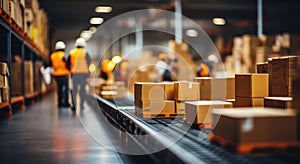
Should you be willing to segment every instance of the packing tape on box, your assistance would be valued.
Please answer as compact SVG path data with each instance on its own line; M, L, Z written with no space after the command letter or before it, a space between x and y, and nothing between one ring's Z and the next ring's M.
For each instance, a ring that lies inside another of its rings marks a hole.
M189 85L189 89L192 89L192 83L190 81Z

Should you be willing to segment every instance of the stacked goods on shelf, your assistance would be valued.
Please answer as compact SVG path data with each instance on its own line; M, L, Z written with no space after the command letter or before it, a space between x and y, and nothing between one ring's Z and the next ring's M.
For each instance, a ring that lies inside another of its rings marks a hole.
M176 41L174 40L170 40L169 43L169 48L172 52L169 55L170 59L177 59L179 63L175 63L177 64L173 66L175 70L179 70L176 72L175 73L177 80L193 80L195 72L196 72L198 67L196 63L193 60L190 54L189 53L189 46L188 44L184 42L180 43L176 43ZM184 65L187 67L182 67L178 68L179 66L183 66Z
M235 99L235 81L234 77L228 77L224 78L218 77L219 78L211 77L198 77L197 76L196 81L200 83L200 100L230 100Z
M34 92L36 92L41 93L42 89L42 76L40 70L40 69L43 65L43 63L39 61L35 61L34 66Z
M22 73L22 63L19 61L12 63L12 70L11 74L12 84L12 95L22 95L22 86L24 83L22 82L20 82L21 78L20 76ZM24 67L25 75L24 73L25 80L25 94L28 95L32 95L34 92L34 79L33 65L32 61L24 61Z
M165 85L162 83L139 82L138 83L137 81L134 85L134 94L135 112L136 114L145 118L162 117L171 117L169 116L175 113L175 105L174 101L169 100L165 100Z
M260 43L259 39L255 36L248 35L244 35L240 37L234 37L233 40L232 56L228 56L225 61L225 70L233 75L236 73L244 73L255 72L255 68L253 68L253 66L256 62L256 49L259 45Z
M257 63L256 65L256 69L257 69L256 73L268 73L268 62L260 62L262 63Z
M176 104L176 109L175 113L183 115L186 115L186 108L185 103L189 101L195 101L200 100L200 95L201 95L199 91L200 89L200 85L199 83L191 82L175 82L173 86L174 99ZM165 86L165 87L167 95L172 89L170 85L171 84L169 84ZM170 96L166 96L168 97ZM169 99L171 99L170 97Z
M285 109L292 108L292 97L265 97L264 100L264 105L265 107L278 108Z
M260 107L264 106L264 97L268 97L269 93L268 89L269 87L269 75L267 74L252 74L248 73L250 74L236 74L235 77L235 103L236 107Z
M7 13L9 13L9 3L10 5L9 0L1 0L1 8Z
M2 103L8 101L10 96L9 92L8 75L8 70L7 63L1 62L0 63L0 94L1 92L0 97L0 103Z
M19 27L24 28L24 9L25 5L24 1L14 0L8 0L9 2L9 14L12 19L16 22Z
M24 21L24 30L25 32L41 50L43 52L47 54L49 53L48 42L48 19L46 14L43 10L39 8L39 4L38 0L25 0Z
M101 85L101 87L100 96L105 99L116 99L125 98L127 94L127 89L124 82L117 82L111 83L113 82L108 82Z
M292 110L278 110L270 108L234 108L225 110L215 109L212 111L213 119L213 126L214 128L210 136L210 140L219 143L223 146L233 148L238 152L242 154L249 153L257 149L264 149L277 148L279 149L297 146L299 147L299 143L297 140L297 125L296 112Z
M296 68L300 63L300 57L294 56L287 56L289 57L284 57L276 58L269 60L269 64L268 71L270 76L269 77L270 86L269 90L270 96L275 97L292 97L292 83L293 77L296 73Z
M212 118L211 113L212 109L221 108L233 108L232 103L228 102L220 101L191 101L185 103L186 113L186 121L191 124L195 124L202 125L205 127L211 127L212 122Z

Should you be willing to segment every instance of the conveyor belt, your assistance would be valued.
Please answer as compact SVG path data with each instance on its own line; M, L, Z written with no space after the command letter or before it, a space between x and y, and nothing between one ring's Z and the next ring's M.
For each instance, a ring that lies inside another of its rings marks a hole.
M193 161L208 163L276 163L296 163L300 162L299 151L278 152L274 153L274 152L266 154L256 154L252 156L245 156L239 155L234 152L230 151L208 141L207 136L210 131L208 130L204 130L194 129L183 123L179 120L173 119L146 119L140 118L134 115L134 107L129 105L133 103L125 99L117 101L119 105L115 106L112 100L106 101L101 98L96 96L100 105L105 108L104 111L113 111L119 113L117 117L120 117L120 113L124 114L123 119L129 119L130 123L121 125L130 133L135 134L137 128L144 133L150 133L146 130L159 131L164 128L164 137L158 138L160 137L154 139L161 140L168 140L172 141L172 138L180 138L174 146L169 147L171 153L183 162L189 162ZM110 104L111 108L109 109L103 104ZM191 160L185 158L182 154L186 154ZM160 142L167 142L165 141L157 141Z

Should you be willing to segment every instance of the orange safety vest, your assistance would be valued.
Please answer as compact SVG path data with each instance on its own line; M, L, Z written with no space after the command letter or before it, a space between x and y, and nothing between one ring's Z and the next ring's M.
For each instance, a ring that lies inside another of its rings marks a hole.
M70 52L70 63L71 73L89 73L88 66L88 64L86 58L87 53L85 49L81 48L76 48Z
M201 63L202 70L200 72L200 77L206 77L210 76L209 71L209 69L207 65L203 63Z
M63 60L64 56L64 52L62 51L57 51L53 53L52 53L50 58L52 63L52 66L54 70L53 75L56 76L65 76L69 75L69 70L67 69L66 62Z

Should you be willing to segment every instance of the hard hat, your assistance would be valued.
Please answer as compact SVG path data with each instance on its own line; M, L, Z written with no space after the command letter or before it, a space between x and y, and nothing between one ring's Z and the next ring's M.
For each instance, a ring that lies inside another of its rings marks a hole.
M55 50L62 50L66 48L66 46L64 42L63 41L59 41L57 42L56 42L55 46Z
M75 46L78 47L85 47L86 43L85 39L83 38L78 38L76 41Z
M219 60L216 55L213 54L208 56L208 61L211 62L218 63L219 61Z
M163 53L160 53L158 57L160 60L164 60L167 59L167 54Z

